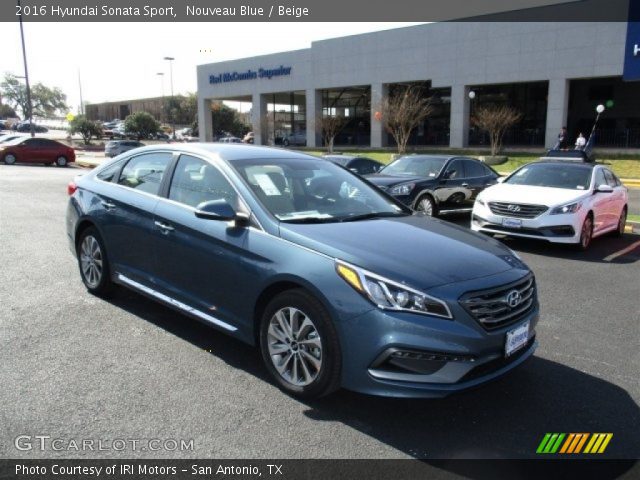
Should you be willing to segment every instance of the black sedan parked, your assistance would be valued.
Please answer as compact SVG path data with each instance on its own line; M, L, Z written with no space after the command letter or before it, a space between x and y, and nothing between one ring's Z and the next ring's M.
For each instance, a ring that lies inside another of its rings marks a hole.
M384 167L384 164L370 158L361 156L356 156L337 154L329 154L322 157L334 163L342 166L359 175L366 175L376 173Z
M401 157L381 170L376 174L367 176L367 179L409 207L434 216L441 214L456 212L471 211L476 197L483 189L496 183L499 176L492 168L475 159L462 157L427 155L410 155Z

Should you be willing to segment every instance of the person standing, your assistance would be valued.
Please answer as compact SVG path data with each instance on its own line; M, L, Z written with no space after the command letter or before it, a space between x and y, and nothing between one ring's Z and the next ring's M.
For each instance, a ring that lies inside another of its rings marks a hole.
M586 144L586 139L583 134L584 133L580 132L576 140L575 145L575 149L578 150L584 150L584 148Z
M555 148L562 150L567 150L569 146L568 140L567 127L563 126L559 134L558 135L558 140L557 147Z

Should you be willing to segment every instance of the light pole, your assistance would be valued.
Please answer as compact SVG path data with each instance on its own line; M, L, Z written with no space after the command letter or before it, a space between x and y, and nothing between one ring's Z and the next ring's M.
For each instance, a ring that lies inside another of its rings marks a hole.
M28 114L30 129L30 133L33 138L35 135L35 131L32 118L32 107L30 86L28 72L27 60L23 27L22 14L20 12L19 19L19 24L20 28L22 49L24 66L25 75L26 93L27 94ZM21 0L17 0L18 11L22 12L21 4Z
M175 101L174 97L173 84L172 67L172 63L176 58L167 56L163 60L169 61L170 71L170 81L171 99L172 107ZM176 140L175 123L173 112L173 108L170 108L170 112L172 131L173 140Z
M164 80L164 72L158 72L156 75L160 77L161 83L162 100L161 121L164 121L165 115L165 108L166 110L165 103Z

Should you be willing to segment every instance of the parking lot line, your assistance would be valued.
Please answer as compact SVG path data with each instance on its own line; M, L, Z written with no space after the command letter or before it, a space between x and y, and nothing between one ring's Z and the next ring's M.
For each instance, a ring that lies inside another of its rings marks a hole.
M604 258L604 261L608 261L609 262L634 250L635 248L640 247L640 239L627 247L608 256Z

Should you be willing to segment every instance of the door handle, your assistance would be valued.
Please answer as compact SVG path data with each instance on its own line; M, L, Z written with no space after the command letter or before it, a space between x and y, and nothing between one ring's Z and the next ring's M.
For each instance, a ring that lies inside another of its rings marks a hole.
M171 226L162 222L156 221L155 220L155 225L160 228L163 232L164 233L168 233L174 231L174 227Z
M102 200L101 203L105 209L110 210L115 209L116 207L116 205L107 201Z
M461 186L467 188L465 187L469 187L469 184L467 183L462 183Z

